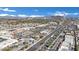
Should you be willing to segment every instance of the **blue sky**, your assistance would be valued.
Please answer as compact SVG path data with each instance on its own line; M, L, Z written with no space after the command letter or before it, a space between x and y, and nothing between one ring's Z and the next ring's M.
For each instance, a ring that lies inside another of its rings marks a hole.
M32 17L37 16L43 16L54 15L54 16L58 15L62 16L67 15L79 15L79 8L77 7L2 7L4 8L0 7L0 16L20 16L24 17L29 16L34 16Z

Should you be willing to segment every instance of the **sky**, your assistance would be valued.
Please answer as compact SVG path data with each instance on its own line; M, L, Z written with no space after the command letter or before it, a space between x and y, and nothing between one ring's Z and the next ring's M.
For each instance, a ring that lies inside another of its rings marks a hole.
M77 7L0 7L0 16L13 16L26 17L31 16L29 17L34 17L39 16L37 17L43 16L47 16L51 15L58 16L70 16L68 15L78 16L79 14L79 8Z

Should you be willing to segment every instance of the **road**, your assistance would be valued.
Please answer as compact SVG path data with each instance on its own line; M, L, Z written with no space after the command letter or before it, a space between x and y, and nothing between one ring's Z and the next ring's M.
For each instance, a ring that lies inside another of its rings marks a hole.
M58 25L56 29L53 30L55 31L53 31L48 35L46 36L42 39L41 39L37 42L25 49L26 52L26 50L29 51L35 51L43 44L44 44L45 41L51 37L51 34L52 36L55 32L60 30L61 28L63 31L63 27L59 25Z
M54 47L55 51L59 44L63 41L60 39L59 38L61 33L64 32L63 31L56 37L56 39L51 38L51 39L50 38L46 40L46 42L42 45L37 50L42 51L43 50L45 51L46 50L50 49L51 46L53 47L53 46L56 46ZM50 42L50 45L48 46L48 48L46 48L46 42L48 43L48 40L52 41L52 42ZM53 34L54 37L54 34ZM46 49L45 48L46 48Z

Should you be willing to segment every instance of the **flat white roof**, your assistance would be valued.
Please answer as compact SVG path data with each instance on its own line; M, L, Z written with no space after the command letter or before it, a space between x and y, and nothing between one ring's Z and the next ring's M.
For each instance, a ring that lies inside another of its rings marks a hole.
M62 46L68 47L69 45L69 43L64 41L62 44Z
M59 47L59 51L68 51L70 49L67 47L63 46L62 45L60 49Z
M67 42L73 44L74 42L74 36L68 35L66 35L65 38L65 42Z

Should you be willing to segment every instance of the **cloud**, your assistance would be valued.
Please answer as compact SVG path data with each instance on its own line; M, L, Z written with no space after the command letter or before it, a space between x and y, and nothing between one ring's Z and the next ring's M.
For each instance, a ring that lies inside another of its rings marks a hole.
M57 16L64 16L69 14L70 13L62 12L56 11L58 12L56 12L52 15Z
M0 16L7 16L18 17L44 17L44 15L32 15L20 14L15 15L11 14L0 14Z
M8 15L14 17L17 15Z
M21 14L16 15L19 17L29 17L27 15Z
M8 8L0 8L1 11L10 12L16 12L16 10L11 10Z
M31 15L20 14L16 16L20 17L43 17L45 15Z
M17 15L7 14L0 14L0 16L10 16L15 17Z
M18 17L29 17L27 15L21 14L16 15L10 14L0 14L0 16L7 16Z
M79 15L79 13L72 13L64 12L57 11L51 15L58 16L64 16L73 15L76 16L74 15Z
M31 15L28 17L44 17L44 15Z
M0 14L0 16L8 16L10 14Z
M73 15L79 15L79 13L73 13Z
M58 14L54 14L54 16L64 16L66 14L59 13Z

